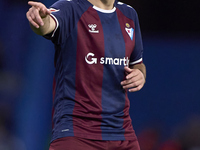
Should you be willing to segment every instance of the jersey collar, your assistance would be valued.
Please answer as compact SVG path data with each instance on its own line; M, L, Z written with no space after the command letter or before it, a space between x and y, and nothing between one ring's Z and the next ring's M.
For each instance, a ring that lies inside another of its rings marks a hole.
M99 8L100 7L93 6L94 9L100 12L105 13L111 13L115 12L116 8L114 5L114 8L111 10L107 10Z

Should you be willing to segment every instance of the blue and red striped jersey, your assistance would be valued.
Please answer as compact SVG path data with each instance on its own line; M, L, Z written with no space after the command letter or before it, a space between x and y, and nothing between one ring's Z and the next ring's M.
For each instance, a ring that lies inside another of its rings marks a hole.
M73 136L98 140L133 140L136 138L129 112L130 103L127 94L127 90L124 90L120 84L125 78L124 66L134 65L142 62L143 47L138 18L136 11L132 7L117 1L115 1L113 10L104 10L92 5L88 0L60 0L51 6L51 15L55 20L57 25L55 30L49 38L50 38L55 45L55 70L53 111L53 118L52 141L58 138L69 136Z

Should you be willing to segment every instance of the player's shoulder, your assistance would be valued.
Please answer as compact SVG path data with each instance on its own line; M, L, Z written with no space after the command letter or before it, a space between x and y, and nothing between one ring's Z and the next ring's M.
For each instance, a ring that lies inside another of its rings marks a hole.
M123 8L124 9L128 9L132 11L135 11L135 9L131 6L125 3L118 1L116 3L117 7Z
M78 0L59 0L57 1L51 6L63 8L66 7L76 7L76 6L78 2Z
M64 3L73 4L78 3L78 0L59 0L55 3Z
M116 1L116 7L121 11L123 11L121 12L125 14L129 14L136 15L137 14L136 10L131 6L122 2L118 1Z

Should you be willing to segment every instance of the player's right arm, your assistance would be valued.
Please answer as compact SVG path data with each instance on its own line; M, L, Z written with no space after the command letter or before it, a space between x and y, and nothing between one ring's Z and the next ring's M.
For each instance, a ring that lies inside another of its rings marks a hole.
M27 18L28 19L32 30L37 34L42 36L50 33L53 32L56 27L56 23L54 19L50 16L51 12L49 9L47 9L45 5L39 2L37 2L29 1L28 4L32 6L26 14Z

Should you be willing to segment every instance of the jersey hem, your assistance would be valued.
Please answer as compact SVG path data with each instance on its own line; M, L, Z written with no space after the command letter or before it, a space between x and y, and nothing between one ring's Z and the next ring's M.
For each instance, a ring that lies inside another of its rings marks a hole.
M55 140L60 139L58 138L71 137L75 137L87 139L92 140L108 141L126 141L133 140L137 140L137 138L135 134L134 135L134 132L132 136L127 136L115 135L112 137L105 137L104 133L103 135L104 139L101 138L103 137L99 137L98 135L98 137L93 135L91 136L87 134L79 134L75 135L72 133L70 134L69 132L68 135L62 135L55 137L51 139L51 143Z
M52 37L54 37L55 33L57 30L59 26L59 23L56 17L52 14L50 14L50 15L56 23L56 26L51 36Z

